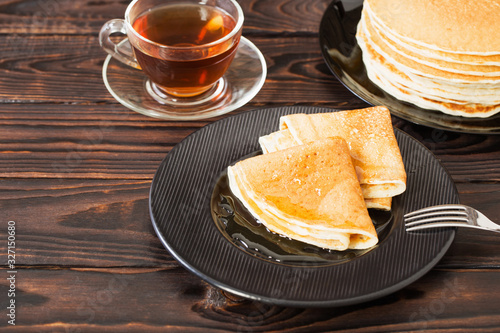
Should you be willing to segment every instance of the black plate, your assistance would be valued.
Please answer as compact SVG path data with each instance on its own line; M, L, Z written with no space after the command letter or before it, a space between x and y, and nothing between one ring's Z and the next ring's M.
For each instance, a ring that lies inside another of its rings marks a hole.
M445 229L409 234L405 232L402 220L404 213L432 204L458 203L458 194L451 178L431 152L416 140L399 130L395 130L407 172L407 191L394 199L391 225L377 246L364 253L340 260L325 257L314 265L308 260L294 260L287 262L280 262L253 254L243 247L228 239L228 235L212 217L211 202L214 188L227 167L243 157L260 152L257 138L278 129L279 117L285 114L331 112L336 110L314 107L281 107L251 111L223 119L207 126L189 136L172 149L161 164L154 177L150 193L150 214L156 232L163 244L175 258L190 271L217 287L244 297L286 306L337 306L359 303L387 295L411 283L429 271L443 256L454 239L455 229Z
M362 60L362 53L356 41L355 36L357 25L360 19L362 6L362 0L334 0L328 7L322 18L319 29L320 45L324 60L331 71L349 90L366 102L373 105L386 105L394 115L415 123L435 128L467 133L500 134L500 114L487 118L469 118L448 115L438 111L426 109L398 100L378 87L368 79L365 66Z

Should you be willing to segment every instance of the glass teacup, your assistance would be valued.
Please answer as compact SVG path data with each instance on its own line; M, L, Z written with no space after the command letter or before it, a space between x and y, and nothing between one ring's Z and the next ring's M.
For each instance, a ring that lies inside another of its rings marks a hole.
M235 56L240 40L244 17L241 8L235 0L183 0L134 0L127 8L124 19L116 19L109 21L102 27L99 38L102 48L116 59L128 65L142 70L148 78L146 88L149 94L157 101L164 104L175 103L182 99L185 103L197 104L216 95L223 94L226 85L223 76ZM117 33L128 35L128 42L115 43L110 36Z

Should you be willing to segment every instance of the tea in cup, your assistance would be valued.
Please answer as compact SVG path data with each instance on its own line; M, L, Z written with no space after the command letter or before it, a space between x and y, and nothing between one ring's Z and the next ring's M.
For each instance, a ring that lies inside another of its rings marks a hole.
M244 17L240 5L234 0L183 0L134 0L127 8L124 19L116 19L106 22L101 30L99 38L102 48L121 62L142 70L148 78L146 85L149 94L158 101L163 103L174 98L192 99L197 96L211 95L211 91L223 89L223 76L235 56L239 44ZM116 33L126 34L133 52L128 52L122 43L115 44L109 36Z

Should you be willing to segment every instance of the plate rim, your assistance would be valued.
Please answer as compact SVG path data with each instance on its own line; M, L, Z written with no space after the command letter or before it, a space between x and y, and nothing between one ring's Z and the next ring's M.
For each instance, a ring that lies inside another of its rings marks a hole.
M387 295L401 289L417 280L423 276L437 264L442 258L454 241L456 228L449 229L450 234L438 254L431 260L421 267L414 273L385 288L376 290L372 292L353 297L331 300L306 300L302 301L277 298L257 293L253 293L243 290L221 281L192 266L183 256L179 254L175 248L171 246L162 233L153 213L152 198L154 190L153 187L160 171L162 167L167 161L170 155L177 150L182 149L182 142L197 135L200 132L221 124L229 119L244 118L253 113L258 112L264 112L278 109L293 110L308 108L316 110L324 110L321 112L336 111L342 111L342 110L313 106L283 106L281 107L265 107L247 111L217 121L209 124L190 134L172 149L163 160L154 175L149 194L149 209L151 221L156 234L160 240L162 244L175 259L186 269L208 283L233 294L253 300L260 301L282 306L303 307L332 307L352 305L373 300ZM395 131L412 140L414 144L418 144L432 157L451 183L454 197L458 201L458 192L456 186L447 170L430 150L417 140L400 129L395 128ZM263 260L246 254L250 260L262 261ZM215 223L212 219L212 216L208 216L207 219L211 221L216 229ZM377 248L367 254L376 252ZM221 232L220 237L225 238ZM240 248L236 250L243 252Z

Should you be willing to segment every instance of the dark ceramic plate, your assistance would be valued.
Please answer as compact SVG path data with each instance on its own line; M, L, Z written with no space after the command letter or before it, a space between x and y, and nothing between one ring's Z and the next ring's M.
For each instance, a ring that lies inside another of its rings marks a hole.
M245 221L245 214L237 204L224 194L224 172L228 166L243 158L260 153L258 138L278 129L279 117L285 114L331 112L336 110L314 107L281 107L251 111L217 121L192 134L172 149L157 170L150 190L150 215L157 235L173 257L189 270L211 284L232 293L252 299L288 306L340 306L372 300L403 288L428 272L443 256L454 239L455 229L445 229L409 234L405 232L402 220L404 213L429 205L451 203L458 203L458 195L452 179L431 152L416 140L399 130L395 130L407 172L407 191L394 199L392 214L371 214L379 233L380 243L368 251L335 252L323 250L286 239L265 231L250 220Z
M324 14L320 24L319 32L320 38L320 45L324 60L331 71L345 86L361 99L370 104L387 106L394 115L415 123L435 128L468 133L500 134L500 114L487 118L467 118L447 115L438 111L420 108L412 104L401 101L386 93L368 79L365 67L361 59L362 54L355 38L356 29L361 15L362 0L334 0L328 7Z

